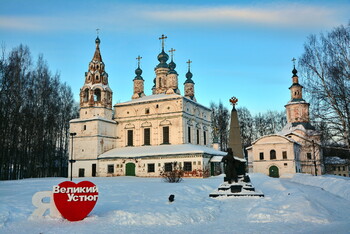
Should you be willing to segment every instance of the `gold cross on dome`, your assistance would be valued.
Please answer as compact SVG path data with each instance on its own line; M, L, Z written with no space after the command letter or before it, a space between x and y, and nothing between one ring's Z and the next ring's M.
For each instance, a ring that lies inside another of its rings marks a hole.
M168 51L171 53L171 58L173 61L173 55L176 50L172 48L170 48L172 49Z
M98 37L99 33L100 29L98 28L96 29L97 35Z
M294 66L295 66L295 61L297 60L293 57L294 58L290 61L292 61Z
M189 59L186 63L188 63L188 68L190 71L190 64L193 62Z
M166 37L163 33L162 36L158 39L161 40L162 40L162 49L164 49L164 42L166 38L167 40L167 35Z
M141 56L140 58L140 54L136 59L138 60L138 68L140 65L140 61L142 58Z

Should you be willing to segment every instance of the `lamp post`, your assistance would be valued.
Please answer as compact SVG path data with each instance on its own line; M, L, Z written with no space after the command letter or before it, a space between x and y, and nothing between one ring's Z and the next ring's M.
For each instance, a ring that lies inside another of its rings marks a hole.
M313 152L314 160L314 164L315 176L317 176L317 168L316 157L315 148L315 144L314 140L312 140Z
M76 133L75 132L71 132L70 135L72 138L71 153L71 159L69 160L71 167L71 172L70 179L72 182L73 167L73 163L77 162L75 161L77 160L73 160L73 148L74 136L76 136Z

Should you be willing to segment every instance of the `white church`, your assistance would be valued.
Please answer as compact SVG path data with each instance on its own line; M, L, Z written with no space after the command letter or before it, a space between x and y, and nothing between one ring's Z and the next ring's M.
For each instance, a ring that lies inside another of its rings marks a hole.
M272 177L278 177L290 174L301 173L305 173L315 175L319 175L324 174L323 154L321 144L321 135L310 122L309 111L309 103L303 99L303 86L299 84L297 73L294 65L292 80L292 85L289 87L291 95L290 101L285 105L287 118L287 123L281 131L275 134L263 136L252 143L252 145L246 148L248 155L248 171L253 172L266 174Z
M175 70L176 66L171 55L171 60L168 64L169 56L164 50L164 41L166 37L162 34L162 50L158 56L159 63L155 68L154 85L152 89L152 95L146 95L144 91L144 81L140 64L140 58L135 74L133 92L129 101L116 104L112 107L112 97L113 93L109 86L109 82L100 51L100 38L95 39L96 47L94 55L85 74L85 81L80 91L80 117L70 121L70 133L75 134L71 144L70 159L74 161L72 177L111 176L126 176L159 177L162 170L171 171L175 162L182 167L185 172L185 177L207 177L213 174L214 166L227 153L212 148L212 141L211 110L197 102L195 97L194 84L190 67L191 60L188 61L188 70L184 84L184 95L181 94L178 84L178 74ZM169 51L172 55L173 49Z

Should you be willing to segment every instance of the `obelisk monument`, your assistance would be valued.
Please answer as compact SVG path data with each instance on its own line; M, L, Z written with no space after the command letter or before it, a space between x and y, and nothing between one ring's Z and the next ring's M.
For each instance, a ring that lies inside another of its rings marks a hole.
M232 106L231 117L229 136L229 139L228 148L231 148L233 153L234 158L239 161L239 164L237 170L237 174L240 175L245 175L246 160L245 159L243 150L242 145L238 115L237 111L235 107L237 105L238 99L235 97L233 97L229 100Z
M235 108L236 103L237 105L238 100L235 96L230 99L230 102L233 107L231 113L231 118L229 135L229 139L228 148L231 148L234 156L239 158L244 159L244 153L243 153L241 137L237 111Z

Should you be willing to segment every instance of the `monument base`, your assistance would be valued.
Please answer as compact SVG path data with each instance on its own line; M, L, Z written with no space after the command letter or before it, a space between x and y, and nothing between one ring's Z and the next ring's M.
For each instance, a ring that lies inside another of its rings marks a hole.
M264 197L264 194L260 191L256 190L253 186L250 181L249 176L239 176L238 178L238 182L232 182L231 184L227 182L222 183L218 188L218 189L209 194L209 197L213 197L213 198L221 196L229 197L232 196L238 197L245 196L253 196Z

